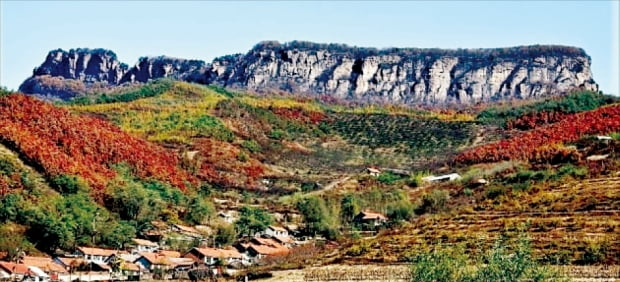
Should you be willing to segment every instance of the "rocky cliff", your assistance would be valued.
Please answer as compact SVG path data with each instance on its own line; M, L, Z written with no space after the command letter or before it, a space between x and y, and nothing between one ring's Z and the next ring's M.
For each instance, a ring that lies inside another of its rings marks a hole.
M565 93L576 88L598 90L590 70L590 58L582 49L560 46L533 46L491 49L448 50L434 49L385 49L359 48L333 44L328 45L303 42L294 42L283 44L276 42L264 42L259 44L243 57L225 57L214 60L209 69L210 76L208 82L230 87L258 90L265 89L281 89L296 93L316 93L334 96L338 98L395 103L443 103L447 102L468 103L513 97L524 98Z
M361 48L335 44L320 44L296 41L283 44L271 41L259 43L246 54L229 55L215 59L210 65L202 61L171 58L167 57L141 58L135 66L130 69L116 61L116 57L112 51L80 49L68 51L56 50L51 52L41 67L35 69L33 76L19 88L24 92L41 94L42 87L36 87L36 78L50 76L84 83L86 87L95 82L105 82L111 84L142 82L162 77L257 91L285 90L294 93L313 95L328 95L336 98L370 102L416 104L472 103L510 98L526 98L561 94L576 89L599 90L590 71L590 58L583 49L563 46L527 46L507 48L446 50L440 49L395 48L387 49Z

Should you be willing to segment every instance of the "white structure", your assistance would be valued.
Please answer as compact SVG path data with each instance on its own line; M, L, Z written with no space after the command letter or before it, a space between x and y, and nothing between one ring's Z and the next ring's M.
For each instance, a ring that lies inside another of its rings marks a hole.
M460 175L456 173L451 173L453 174L449 174L438 176L432 176L434 175L423 177L422 180L425 181L430 182L452 181L460 179L461 177Z
M133 240L132 238L132 242L135 246L133 253L148 252L154 252L158 250L159 249L159 245L157 243L147 240L134 238Z
M87 263L93 262L99 264L105 264L108 258L113 255L117 253L117 251L113 250L97 248L83 247L78 247L74 254L84 259Z
M264 232L264 234L274 237L287 237L289 236L288 232L285 228L269 225Z

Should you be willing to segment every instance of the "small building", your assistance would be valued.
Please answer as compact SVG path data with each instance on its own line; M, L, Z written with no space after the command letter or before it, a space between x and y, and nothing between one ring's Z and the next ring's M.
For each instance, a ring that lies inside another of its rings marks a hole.
M167 270L171 268L173 264L166 256L158 253L150 253L147 252L143 253L139 253L140 257L133 262L142 268L150 271L161 270Z
M229 264L241 263L242 259L242 255L237 250L233 249L207 248L192 248L188 253L183 256L185 257L194 259L196 262L210 266L217 264L220 261Z
M388 221L388 218L384 215L380 213L368 211L362 211L356 215L353 220L355 223L370 227L375 227L383 225Z
M117 250L104 249L100 248L82 247L78 247L75 252L75 255L84 259L88 263L93 262L103 264L105 264L109 257L117 253Z
M268 226L264 232L266 235L274 237L274 236L287 237L289 236L288 232L285 228L271 225L269 226Z
M368 167L367 166L366 171L369 175L377 177L378 176L381 174L381 170L377 169L379 168L372 167Z
M291 248L295 245L295 241L290 237L286 236L273 236L272 238L277 242L289 248Z
M53 259L48 257L44 257L24 256L21 262L29 267L36 267L41 270L45 272L46 276L47 274L52 281L57 281L61 275L65 275L70 272L62 266L56 263Z
M135 247L132 251L132 253L151 252L156 252L159 247L159 245L155 242L148 240L147 240L135 238L131 240L133 241L132 242Z
M30 270L27 265L23 264L19 264L10 262L0 261L0 275L6 277L12 281L22 281L27 279L31 275ZM28 280L31 281L33 280Z
M437 176L430 175L432 176L428 176L421 178L423 181L432 182L444 182L457 180L461 178L461 176L457 173L451 173L453 174L449 174Z
M77 269L84 268L87 263L83 258L79 257L56 257L55 259L54 257L54 262L70 272L72 272Z

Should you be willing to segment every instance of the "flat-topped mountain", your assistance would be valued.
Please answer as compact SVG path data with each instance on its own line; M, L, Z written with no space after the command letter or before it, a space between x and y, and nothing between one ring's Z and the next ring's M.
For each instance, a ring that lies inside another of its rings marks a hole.
M262 92L281 90L303 95L325 95L340 99L375 103L416 104L467 104L512 98L526 98L559 95L575 89L598 90L590 69L591 59L582 48L550 45L523 46L507 48L446 50L442 49L399 48L382 49L353 47L336 44L322 44L295 41L282 44L272 41L265 41L258 44L246 54L229 55L217 58L210 64L197 60L178 59L162 56L142 59L131 69L118 62L113 52L101 49L54 50L49 53L44 63L33 71L33 76L20 85L20 90L26 93L58 97L64 99L79 95L93 85L113 87L125 83L145 82L152 79L167 77L174 79Z

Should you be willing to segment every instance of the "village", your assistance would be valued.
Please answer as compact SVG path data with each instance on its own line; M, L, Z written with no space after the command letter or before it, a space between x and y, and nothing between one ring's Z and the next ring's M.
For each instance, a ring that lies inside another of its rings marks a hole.
M327 240L319 235L309 236L301 231L298 225L281 223L267 226L264 230L250 234L245 234L228 247L217 246L209 234L212 233L206 225L189 226L178 224L170 224L157 220L151 222L152 229L142 234L141 238L132 238L130 244L114 249L109 249L92 246L78 246L71 252L64 252L51 256L31 256L19 251L11 260L1 260L9 256L5 253L0 253L0 281L31 281L36 282L59 281L129 281L152 280L200 280L217 277L235 277L250 267L260 265L269 260L284 259L299 248L320 243L325 244ZM376 234L376 231L386 227L390 219L384 214L369 210L362 210L351 219L360 234ZM234 205L225 200L214 199L221 209L217 214L218 220L231 224L239 219L236 211L230 209ZM422 179L427 182L437 182L452 181L462 178L457 173L438 176L428 176ZM380 169L376 167L368 167L364 173L371 177L377 177L384 171L397 174L410 175L405 171Z
M264 259L285 256L301 246L307 244L314 244L322 238L308 238L301 236L296 228L270 225L263 231L242 239L227 248L207 247L208 238L204 237L202 232L195 227L173 224L169 226L162 222L152 222L157 228L149 232L147 237L160 240L163 244L147 239L133 238L128 246L122 249L109 249L81 246L76 248L74 252L53 257L45 256L30 256L20 253L11 261L0 261L0 281L31 281L35 282L58 281L129 281L152 280L201 280L208 277L230 277L247 267L260 264ZM356 218L359 223L371 227L379 227L389 220L385 215L362 210ZM173 240L200 242L198 247L193 247L185 252L167 250L164 243ZM1 258L7 254L0 254Z

